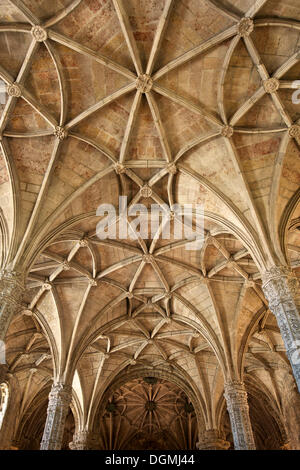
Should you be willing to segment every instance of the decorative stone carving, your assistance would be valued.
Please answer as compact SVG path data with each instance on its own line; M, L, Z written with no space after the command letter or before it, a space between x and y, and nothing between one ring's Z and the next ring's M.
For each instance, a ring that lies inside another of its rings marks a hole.
M45 41L47 39L48 35L47 31L45 29L38 25L36 25L32 27L31 32L32 35L36 41L41 42Z
M126 167L122 164L119 163L115 165L115 172L118 174L124 174L126 171Z
M232 136L234 132L234 130L232 126L227 125L223 127L221 131L221 135L224 137L228 138L232 137Z
M151 197L152 193L152 189L147 185L143 186L140 190L140 192L142 197L147 198Z
M42 289L45 291L50 291L52 288L52 284L50 282L46 282L42 285Z
M8 327L13 316L18 310L22 308L21 304L25 286L24 285L24 278L23 274L19 272L6 270L2 270L0 273L0 340L4 340Z
M172 163L168 165L167 168L168 173L175 175L177 172L177 168L176 164Z
M95 287L98 285L96 280L94 279L89 279L89 282L90 286Z
M241 37L248 36L253 32L254 28L254 23L252 19L250 18L242 18L238 25L238 33Z
M220 432L216 429L209 429L211 430L206 430L205 433L200 436L199 442L196 443L196 448L199 450L226 450L230 447L230 443L220 437Z
M88 245L88 240L84 238L83 239L79 241L80 248L81 247L87 247Z
M53 132L56 137L60 140L62 141L63 140L68 136L68 132L64 128L60 126L56 126Z
M289 136L292 138L300 138L300 126L298 125L292 125L289 129Z
M299 390L300 392L300 317L295 297L299 296L299 283L297 278L293 272L288 268L284 266L275 266L261 276L263 283L262 287L265 295L269 303L269 307L275 316L283 339L286 350L294 375Z
M65 422L72 396L72 387L61 383L53 384L49 397L49 400L47 412L47 417L41 444L41 450L60 450L62 443Z
M143 256L143 261L146 263L151 263L153 259L153 256L148 254Z
M69 444L70 449L73 450L88 450L88 446L89 432L87 431L79 431L75 433L73 437L73 441Z
M279 89L280 83L278 79L276 78L272 78L268 79L263 82L263 86L266 93L273 93Z
M64 260L62 264L62 267L64 271L66 271L70 270L71 267L70 266L69 262L66 260Z
M74 434L73 439L73 441L69 443L69 446L71 450L95 450L99 448L99 436L91 431L83 430L82 431L78 431Z
M7 88L7 94L12 97L20 97L22 93L21 90L20 86L17 84L16 83L9 85Z
M255 446L251 423L249 413L249 408L247 398L247 393L243 383L234 381L225 384L225 393L224 393L230 418L235 450L255 450Z
M153 82L150 76L146 74L143 74L138 77L136 81L136 88L143 93L147 93L151 90L153 83Z

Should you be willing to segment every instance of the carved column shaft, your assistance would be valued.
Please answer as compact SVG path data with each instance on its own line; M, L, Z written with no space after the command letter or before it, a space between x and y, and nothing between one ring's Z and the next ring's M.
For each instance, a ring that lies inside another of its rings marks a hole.
M81 430L83 431L78 431L74 434L73 439L73 440L69 445L70 449L73 450L89 450L96 449L96 445L97 437L93 432L85 430Z
M24 291L24 279L23 274L15 271L10 271L6 270L0 272L0 341L4 341L8 327L14 314L17 312L21 305L22 298Z
M293 272L284 267L274 267L262 275L263 286L263 290L269 305L270 310L272 311L276 318L293 372L299 390L300 392L300 326L299 303L299 283Z
M230 443L227 441L221 438L220 434L217 429L209 429L211 430L206 430L203 435L200 436L199 442L197 442L196 447L199 450L226 450L230 447Z
M230 419L234 443L235 450L255 450L255 444L252 429L249 413L249 409L246 390L243 383L239 382L233 382L225 384L225 392L224 394L226 401Z
M61 448L63 437L65 423L72 395L72 387L59 383L53 385L49 396L49 400L47 412L47 417L41 444L41 450L60 450Z

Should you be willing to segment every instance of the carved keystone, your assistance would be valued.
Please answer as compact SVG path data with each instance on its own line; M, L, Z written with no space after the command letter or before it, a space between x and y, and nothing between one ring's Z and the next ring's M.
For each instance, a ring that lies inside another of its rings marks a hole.
M119 163L115 165L115 172L118 174L124 174L126 171L126 169L124 165L123 164L119 164Z
M269 79L268 79L263 82L263 86L266 93L272 93L276 92L279 88L280 84L279 80L276 78L271 78Z
M252 19L250 18L242 18L238 25L238 33L241 37L248 36L253 32L254 28L254 24Z
M143 93L147 93L151 90L153 83L153 82L150 76L146 74L143 74L138 77L136 81L136 88Z
M40 26L36 25L37 26L33 26L31 30L31 33L35 40L39 42L42 42L46 40L48 36L48 34L46 30Z
M221 135L224 137L231 138L234 132L234 131L233 127L232 127L228 125L227 125L223 127L221 131Z
M13 84L8 86L7 88L7 92L9 96L14 97L20 97L22 93L21 94L21 89L19 85L15 83Z
M142 197L147 198L151 197L152 193L152 189L147 185L146 185L141 188L140 193Z

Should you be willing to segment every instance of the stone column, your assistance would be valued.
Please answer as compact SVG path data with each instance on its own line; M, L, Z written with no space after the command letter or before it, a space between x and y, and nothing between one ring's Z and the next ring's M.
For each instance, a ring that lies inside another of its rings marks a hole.
M225 385L225 392L224 394L226 401L230 419L235 450L255 450L255 444L252 429L249 413L249 409L246 390L244 384L241 382L230 382Z
M226 450L230 447L230 443L227 441L221 438L219 431L216 429L209 429L211 430L206 430L200 437L199 442L196 443L196 448L199 450Z
M22 297L24 292L24 278L23 274L19 272L6 270L2 270L0 273L0 341L4 341L8 327L14 314L16 313L21 306ZM0 354L4 355L1 350ZM0 362L4 362L0 358ZM1 342L0 345L1 348Z
M78 431L74 434L73 439L73 441L69 443L69 446L71 450L88 450L89 446L88 447L89 432L84 430L82 431Z
M49 397L49 400L47 412L47 417L40 449L42 450L60 450L61 448L63 437L65 422L72 396L72 387L61 383L53 384Z
M93 432L92 431L82 430L83 431L78 431L74 434L73 439L73 441L69 443L69 446L71 450L96 450L100 448L99 445L99 441L98 443L99 436Z
M299 391L300 393L300 317L299 313L300 297L299 283L294 273L286 267L280 266L275 266L262 275L263 289L265 296L268 301L270 309L276 317L286 350Z

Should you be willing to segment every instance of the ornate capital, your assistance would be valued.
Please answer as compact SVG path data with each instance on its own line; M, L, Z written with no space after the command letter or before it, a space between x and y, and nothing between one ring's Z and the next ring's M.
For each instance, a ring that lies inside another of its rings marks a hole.
M245 406L248 407L247 394L245 387L243 383L244 382L232 381L234 382L225 383L224 388L224 395L229 406L234 405L234 406L239 405Z
M268 301L271 309L276 307L280 303L285 301L292 300L291 297L295 296L299 288L299 283L297 278L295 274L290 269L285 266L274 266L269 270L262 274L262 283L263 290Z
M81 431L78 431L74 434L73 439L73 440L69 445L70 449L73 450L87 450L88 448L88 444L89 432L85 430Z
M211 430L206 430L200 437L199 442L196 443L196 448L199 450L226 450L230 447L230 443L227 441L221 438L219 431L216 429L209 429Z
M72 395L72 387L61 383L56 383L58 384L53 384L49 396L49 402L48 407L52 408L57 406L68 407L71 401Z

